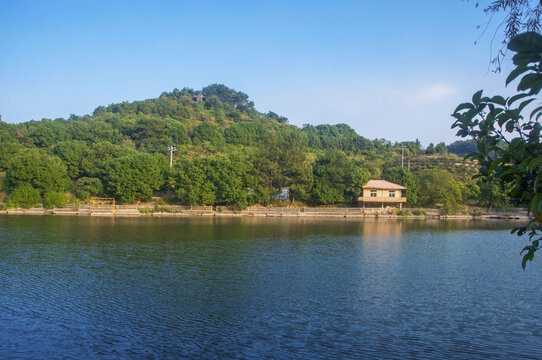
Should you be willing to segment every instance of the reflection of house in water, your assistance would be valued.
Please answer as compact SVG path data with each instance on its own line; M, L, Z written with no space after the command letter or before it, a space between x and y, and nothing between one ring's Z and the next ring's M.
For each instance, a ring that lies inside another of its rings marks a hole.
M375 220L366 219L362 224L362 232L364 240L366 241L369 246L373 241L380 242L390 242L394 243L400 241L402 236L404 223L393 219Z
M362 203L364 208L367 207L382 207L382 209L386 206L395 206L398 204L400 209L402 208L402 204L408 200L403 195L407 187L384 180L369 180L367 184L362 187L363 189L361 196L358 198L358 202Z

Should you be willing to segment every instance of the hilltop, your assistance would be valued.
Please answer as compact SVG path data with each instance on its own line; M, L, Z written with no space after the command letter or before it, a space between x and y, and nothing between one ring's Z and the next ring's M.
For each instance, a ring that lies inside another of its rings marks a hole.
M356 199L363 184L370 178L384 178L408 186L407 196L411 205L448 204L453 207L460 203L484 204L485 193L495 195L496 186L476 183L470 179L477 167L454 155L449 155L443 143L424 151L418 140L398 144L382 139L369 140L358 134L348 124L305 126L301 128L288 124L288 119L273 112L260 113L248 95L219 84L213 84L198 90L185 88L163 93L157 98L97 107L92 114L81 116L72 115L67 119L45 119L17 124L0 123L0 169L3 173L3 196L8 206L28 206L42 201L47 207L66 203L66 195L74 201L85 201L92 196L109 196L125 203L146 201L156 194L169 202L196 205L228 204L243 207L253 204L266 205L273 202L279 189L288 186L291 199L314 205L348 203ZM439 179L436 189L420 189L428 175ZM168 148L172 145L176 149L170 169ZM401 159L405 167L400 169Z

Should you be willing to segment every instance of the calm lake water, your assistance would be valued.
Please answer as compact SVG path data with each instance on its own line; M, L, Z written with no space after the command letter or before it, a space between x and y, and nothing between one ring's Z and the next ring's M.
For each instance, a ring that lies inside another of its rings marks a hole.
M526 242L509 234L510 223L370 220L236 219L182 219L160 218L126 219L38 216L0 216L0 358L71 358L75 359L214 358L346 359L351 358L481 359L542 358L542 254L523 273L518 252Z

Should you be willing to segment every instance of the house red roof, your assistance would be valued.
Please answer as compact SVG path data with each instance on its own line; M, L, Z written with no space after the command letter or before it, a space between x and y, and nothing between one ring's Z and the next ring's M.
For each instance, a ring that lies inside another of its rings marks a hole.
M364 189L373 189L392 190L402 190L406 189L406 187L384 180L369 180L367 184L362 187Z

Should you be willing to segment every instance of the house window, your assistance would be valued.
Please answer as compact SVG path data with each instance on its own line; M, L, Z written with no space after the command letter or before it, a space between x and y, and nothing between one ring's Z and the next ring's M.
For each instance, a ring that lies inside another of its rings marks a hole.
M375 190L370 190L370 197L377 197L377 191Z
M391 198L395 198L395 192L394 190L390 190L389 193L389 197Z

